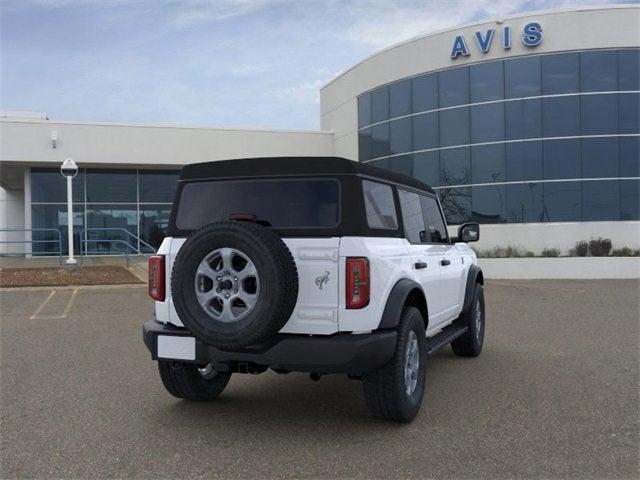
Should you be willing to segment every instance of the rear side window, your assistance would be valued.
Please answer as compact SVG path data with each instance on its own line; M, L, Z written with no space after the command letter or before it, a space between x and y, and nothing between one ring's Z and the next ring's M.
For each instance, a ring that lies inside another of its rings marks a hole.
M448 242L448 236L445 224L437 201L435 198L424 196L420 196L424 218L427 228L427 239L424 241L431 243L444 243Z
M425 240L425 222L422 211L420 195L400 189L398 189L401 210L405 233L405 236L410 243L414 244L423 243Z
M258 220L266 221L275 228L330 228L338 225L340 217L340 190L339 181L332 179L280 179L270 180L210 181L187 183L182 190L175 222L177 228L181 230L194 230L214 222L228 220L231 214L240 213L255 215Z
M395 230L398 226L396 214L396 210L392 188L388 185L363 179L362 184L364 197L366 214L368 226L373 229L386 229Z

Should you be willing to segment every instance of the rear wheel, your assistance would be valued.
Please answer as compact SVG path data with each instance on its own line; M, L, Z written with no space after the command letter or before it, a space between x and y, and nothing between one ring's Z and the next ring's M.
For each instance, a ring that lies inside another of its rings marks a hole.
M158 361L158 366L161 379L164 386L169 393L175 397L193 401L211 401L218 397L223 391L231 377L231 373L217 372L209 365L202 367L192 364L180 362L166 361Z
M398 330L398 337L396 351L391 361L379 370L363 375L363 388L365 401L371 414L394 422L405 423L411 422L417 414L421 406L424 394L426 378L426 342L424 322L420 311L414 307L406 307L403 311Z
M452 349L456 355L475 357L481 353L483 344L485 328L485 305L483 288L481 284L476 284L471 305L468 311L461 315L457 321L459 325L467 327L467 331L451 343Z

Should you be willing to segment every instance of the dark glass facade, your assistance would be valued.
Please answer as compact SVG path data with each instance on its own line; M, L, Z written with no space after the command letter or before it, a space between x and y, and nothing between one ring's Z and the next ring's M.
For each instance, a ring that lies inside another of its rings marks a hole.
M74 223L74 252L80 252L81 233L86 241L82 249L94 254L111 254L126 251L131 254L137 248L144 252L150 252L149 248L137 241L135 236L157 249L164 237L177 184L179 171L120 169L81 169L73 181ZM68 250L66 230L68 226L66 203L66 182L57 169L31 169L31 212L33 229L45 228L58 229L62 232L63 254ZM46 254L59 250L56 243L33 243L33 254ZM32 233L34 240L57 240L56 232L36 232Z
M640 49L586 51L522 57L463 66L426 74L380 87L358 97L359 160L418 178L438 190L449 222L479 221L485 223L553 222L639 220L640 200Z

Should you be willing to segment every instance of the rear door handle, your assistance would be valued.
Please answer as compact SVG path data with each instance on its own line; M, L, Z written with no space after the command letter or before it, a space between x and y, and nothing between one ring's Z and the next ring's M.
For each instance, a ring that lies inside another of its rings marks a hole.
M442 259L444 260L440 260L442 261L440 262L442 266L447 266L451 264L450 260L446 259Z
M427 263L425 262L416 262L414 265L415 269L422 269L427 268Z

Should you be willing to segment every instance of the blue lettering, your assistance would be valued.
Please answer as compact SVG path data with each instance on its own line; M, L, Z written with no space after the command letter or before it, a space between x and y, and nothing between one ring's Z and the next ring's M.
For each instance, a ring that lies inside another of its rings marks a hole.
M523 29L523 34L522 41L525 46L530 47L534 47L538 45L542 42L543 37L542 32L542 28L540 24L536 22L532 22L525 25Z
M508 27L504 27L503 32L503 47L506 51L507 50L511 49L511 27L506 26Z
M475 35L476 40L480 49L483 53L487 53L489 51L490 47L494 34L494 29L489 29L483 38L482 32L476 32Z
M461 55L464 56L468 56L469 52L465 41L463 36L460 35L455 38L451 54L451 58L454 59Z

